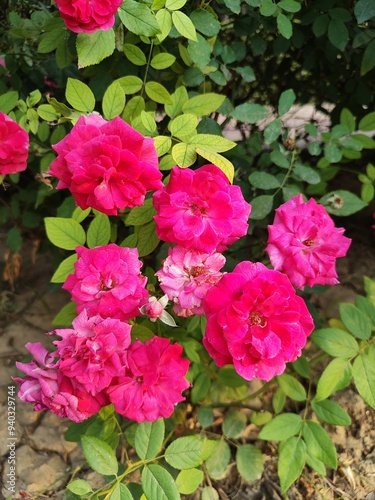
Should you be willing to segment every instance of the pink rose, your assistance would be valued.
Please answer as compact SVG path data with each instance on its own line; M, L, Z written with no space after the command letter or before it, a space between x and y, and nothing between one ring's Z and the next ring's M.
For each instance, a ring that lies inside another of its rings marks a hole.
M160 286L169 299L175 303L173 308L177 315L187 317L193 314L204 315L203 302L205 297L209 289L220 280L223 274L219 271L225 265L225 258L222 254L218 253L209 254L200 252L196 250L188 250L178 246L168 250L168 257L162 262L162 267L156 274L160 282Z
M23 171L27 168L27 162L29 146L29 137L28 133L6 114L0 111L0 175L2 176Z
M124 367L122 358L131 341L130 332L132 327L128 324L112 318L103 319L99 316L88 317L85 308L73 322L73 329L58 329L54 332L63 339L53 342L57 347L57 351L60 358L59 369L67 378L76 380L85 390L94 396L110 385L113 378L123 371Z
M244 199L240 187L231 185L223 172L216 165L206 165L195 170L173 167L168 185L154 194L153 201L157 214L154 218L156 222L156 231L160 239L177 244L182 247L208 253L226 250L228 246L247 233L249 216L251 207Z
M88 116L81 116L69 134L57 144L53 146L58 154L57 158L52 162L49 173L59 179L57 189L68 188L74 197L77 205L84 209L91 207L109 215L117 215L119 210L142 205L147 191L162 188L161 173L158 169L158 159L153 139L146 138L118 117L108 122L95 113Z
M115 244L111 244L89 249L81 246L76 248L78 259L75 265L75 273L68 276L63 288L70 292L73 300L77 305L78 314L86 308L88 316L99 315L103 318L114 318L125 321L140 314L139 308L148 301L148 293L145 288L147 280L140 272L142 263L138 258L138 251L134 248L121 247Z
M189 382L184 378L189 366L189 361L181 357L182 347L177 344L171 345L169 339L154 337L143 343L137 339L127 350L125 374L119 376L117 383L106 390L118 413L132 420L139 422L147 421L152 422L161 417L167 418L173 413L174 407L177 403L185 399L180 393L189 387Z
M58 368L59 359L55 360L55 353L49 353L41 343L27 343L26 347L35 359L28 363L16 362L17 368L26 374L26 377L14 377L14 380L20 384L18 395L22 402L34 403L34 410L49 410L62 418L68 418L75 422L80 422L88 418L98 412L101 408L109 403L107 396L103 393L98 394L94 397L86 392L83 387L63 375Z
M112 27L115 21L115 15L123 0L54 0L57 6L67 28L76 33L92 33L100 29L106 30Z
M338 283L335 266L336 258L345 256L352 240L344 236L344 229L335 227L333 221L324 207L311 198L308 202L304 202L301 194L292 198L277 209L273 225L268 226L269 235L268 244L266 250L275 269L286 273L293 285L299 288L303 289L305 285L312 286L319 284L327 284L332 285Z
M247 380L255 378L268 380L284 371L286 363L294 361L299 357L309 335L314 327L312 318L302 298L297 296L293 287L285 275L277 271L267 269L263 264L246 261L237 265L233 272L225 274L217 284L209 290L206 296L204 307L207 317L207 326L203 341L207 350L218 366L233 364L236 371Z

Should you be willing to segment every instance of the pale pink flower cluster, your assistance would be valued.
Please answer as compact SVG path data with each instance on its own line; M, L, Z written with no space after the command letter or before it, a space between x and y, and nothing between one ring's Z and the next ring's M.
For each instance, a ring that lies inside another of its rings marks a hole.
M29 135L20 125L6 114L0 111L0 175L3 176L7 174L11 174L23 171L27 168L27 162L29 147Z
M155 192L153 196L153 202L157 213L154 218L156 223L156 232L160 239L167 242L174 243L184 248L210 253L214 251L224 251L232 244L247 233L248 223L251 207L244 199L240 187L231 185L223 172L216 165L206 165L195 170L174 167L171 172L170 180L164 188Z
M218 283L209 290L206 296L204 306L207 317L207 326L203 341L207 350L218 366L233 364L236 371L244 378L248 380L255 378L268 380L284 371L287 362L295 361L299 357L309 335L314 327L312 318L303 299L297 295L287 276L277 271L268 269L263 264L246 261L237 265L233 271L224 275Z
M203 315L203 302L208 290L221 279L223 273L219 272L225 263L225 257L221 254L217 252L210 254L200 252L196 250L189 250L178 246L169 249L168 256L162 263L162 267L156 274L160 282L160 286L163 291L174 304L173 308L177 315L187 317L194 314Z
M63 339L54 342L58 350L50 354L40 343L25 345L35 359L29 363L16 363L18 369L26 374L25 378L18 377L14 378L20 385L18 395L22 401L34 404L34 410L49 410L61 417L66 417L76 422L80 422L97 413L102 407L112 403L119 414L138 422L153 421L161 417L170 417L176 404L185 399L180 393L189 387L189 382L184 378L189 366L189 360L182 358L182 347L163 338L154 337L143 343L138 340L131 344L130 331L132 326L117 319L104 319L99 316L88 318L85 309L73 322L73 329L59 329L49 333L56 334Z
M153 139L146 138L117 116L109 122L94 113L89 116L81 116L69 134L53 147L58 154L57 158L52 162L49 173L59 179L57 189L68 188L75 199L77 205L83 209L90 207L108 215L117 215L120 210L142 205L147 191L162 188L161 173L158 168L158 159Z
M106 30L113 27L115 20L115 15L123 0L54 0L57 6L67 28L76 33L93 33L99 29Z
M277 209L273 224L268 227L269 234L268 245L266 250L275 269L285 272L294 286L303 289L306 284L311 287L317 284L327 285L333 285L338 283L335 265L336 258L345 256L349 248L351 240L343 235L344 229L335 227L333 221L324 207L311 198L308 202L304 202L301 194L292 198Z

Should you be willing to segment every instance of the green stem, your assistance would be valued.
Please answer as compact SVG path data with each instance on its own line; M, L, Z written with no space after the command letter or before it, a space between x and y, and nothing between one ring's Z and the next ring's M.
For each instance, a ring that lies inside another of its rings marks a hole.
M141 93L141 97L143 97L145 86L147 81L148 73L150 65L152 55L153 47L154 42L151 39L150 49L147 62L144 79L143 78L143 83Z
M276 196L277 193L284 188L285 185L293 170L295 161L296 161L297 155L297 153L295 149L294 149L292 153L291 161L282 183L279 188L275 191L272 196Z

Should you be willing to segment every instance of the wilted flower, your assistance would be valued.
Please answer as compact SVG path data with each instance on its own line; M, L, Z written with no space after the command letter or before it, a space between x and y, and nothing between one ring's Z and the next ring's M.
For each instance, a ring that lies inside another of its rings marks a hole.
M154 337L143 343L137 339L127 350L125 374L119 376L116 384L106 390L118 413L132 420L139 422L147 421L152 422L161 417L167 418L173 413L174 407L177 403L185 399L180 393L189 387L189 382L184 378L189 366L189 361L181 357L182 347L176 343L171 345L169 339Z
M302 298L297 296L287 276L277 271L267 269L263 264L245 261L237 265L233 272L225 274L217 284L207 292L204 307L207 317L207 325L203 341L207 350L218 366L233 364L236 371L244 378L248 380L255 378L268 380L284 371L286 363L294 361L299 357L309 335L314 327L313 320Z
M27 162L29 146L29 135L21 126L7 115L0 111L0 175L2 176L19 172L25 170L27 166Z
M100 315L103 319L108 317L123 320L127 320L140 314L139 309L148 300L148 293L145 288L147 280L140 272L142 264L138 257L138 251L134 248L121 247L115 244L111 244L90 249L80 246L76 248L78 259L75 265L75 273L69 275L63 287L71 293L72 299L77 305L77 313L86 309L89 316Z
M54 0L68 29L76 33L92 33L100 29L105 30L113 27L115 20L115 14L123 0Z
M210 254L205 253L194 250L189 250L178 246L169 249L168 256L162 263L162 268L156 274L160 282L160 286L169 299L174 301L174 310L177 315L187 317L193 314L203 315L203 301L208 291L224 274L219 271L225 265L225 257L221 254L217 252Z
M276 209L274 223L268 226L269 235L268 244L266 250L275 269L285 272L294 286L303 289L305 285L312 286L317 284L330 285L338 283L335 265L337 257L345 256L352 240L344 236L344 229L335 227L333 221L324 207L311 198L308 202L304 202L301 194L294 197Z
M57 329L54 333L63 338L53 342L57 347L57 351L60 358L59 369L64 375L79 382L86 391L94 396L110 385L112 378L119 375L124 369L123 358L125 351L129 346L131 341L131 326L117 319L108 318L104 319L99 316L88 317L85 308L74 321L72 329Z
M153 194L153 201L157 214L154 218L156 223L156 231L160 239L168 242L175 243L185 248L210 253L216 250L223 251L230 245L246 234L251 207L244 199L240 187L231 185L223 172L216 165L206 165L195 170L176 167L172 169L169 183L162 189Z
M146 138L121 119L117 117L110 121L105 120L95 113L88 116L81 116L69 134L52 148L57 151L58 155L51 165L49 173L59 179L57 189L68 188L74 197L78 206L83 209L90 207L108 215L117 215L119 210L142 205L147 191L162 188L161 173L158 169L158 159L153 139Z

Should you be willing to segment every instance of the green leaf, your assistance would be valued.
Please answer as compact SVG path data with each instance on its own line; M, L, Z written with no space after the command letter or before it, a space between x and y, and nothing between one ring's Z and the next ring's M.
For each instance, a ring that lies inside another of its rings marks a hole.
M67 82L66 91L65 95L68 102L72 107L78 111L85 112L92 112L95 107L95 98L93 93L89 87L78 79L68 78Z
M365 401L368 404L375 409L375 360L374 349L371 350L370 355L366 354L359 355L355 360L353 366L353 375L355 384L358 391L361 396Z
M306 450L306 464L314 470L319 474L323 476L327 475L326 474L326 469L323 462L322 462L315 457L310 454L308 448Z
M186 4L187 0L166 0L165 5L165 7L169 10L178 10L180 9Z
M321 180L319 173L311 167L304 165L298 162L296 162L296 163L293 170L293 174L299 177L301 180L313 185L318 184Z
M202 405L198 407L197 412L197 416L199 424L204 428L210 427L213 424L214 420L214 416L212 408L207 406Z
M209 65L211 58L212 47L206 40L202 35L198 34L196 36L196 41L192 40L189 40L188 47L188 53L193 63L200 68L204 68Z
M289 153L287 154L282 152L278 150L271 151L270 158L272 162L273 163L281 168L289 168L290 164Z
M232 12L236 14L239 14L241 9L241 0L224 0L224 2L227 8Z
M168 153L171 148L172 144L172 141L170 137L166 136L158 136L154 138L154 145L157 151L158 157L160 157ZM159 167L160 169L160 164Z
M210 114L218 109L225 100L225 96L220 94L211 93L204 94L192 97L183 104L182 109L184 113L191 113L199 117L204 116Z
M264 172L252 172L249 177L249 181L254 187L265 190L276 189L280 187L281 183L276 177L268 173Z
M293 400L298 401L305 401L307 397L305 388L303 386L294 376L285 373L277 377L277 380L281 388L287 396Z
M322 421L333 425L346 426L351 425L351 419L347 412L337 403L331 400L324 400L322 401L312 401L311 404L312 409L315 413Z
M244 412L240 410L232 410L227 413L224 417L222 426L223 434L228 437L234 439L239 438L245 429L247 422L247 418Z
M274 14L277 10L277 5L271 0L262 0L260 8L260 13L262 16L269 17L274 15Z
M184 143L178 143L173 146L172 151L172 156L177 165L182 168L186 168L189 167L195 163L197 157L196 152L194 147L188 144Z
M10 248L13 252L16 252L20 250L23 242L22 236L19 228L15 227L12 227L8 232L6 240L6 246Z
M275 417L266 424L262 429L258 435L259 439L274 441L283 441L299 433L302 425L302 420L300 416L296 414L289 413L285 413Z
M278 118L274 120L265 128L264 133L264 140L266 144L270 144L276 140L278 139L281 134L282 130L282 121Z
M289 88L289 90L284 91L280 96L278 104L278 112L280 116L281 116L288 112L294 103L296 98L296 96L293 90Z
M292 36L293 32L293 27L291 22L284 14L280 13L277 16L277 26L280 33L283 37L289 40Z
M87 247L92 248L99 246L103 246L108 244L110 240L110 235L111 231L110 222L108 216L104 214L97 212L95 217L90 224L87 233Z
M137 35L146 36L153 36L161 32L157 21L152 11L146 4L138 2L134 0L125 0L120 6L118 10L118 14L121 21L128 30Z
M337 190L328 193L321 198L319 202L324 205L329 213L340 216L347 216L357 212L364 208L367 204L362 201L359 197L349 191L341 190Z
M262 120L268 116L269 112L266 108L258 104L244 103L236 107L235 107L231 114L232 117L242 122L247 123L254 124Z
M305 356L302 355L294 362L292 364L293 369L300 375L305 378L309 379L311 371L310 366Z
M3 113L7 114L17 105L19 97L17 91L8 91L0 96L0 109Z
M77 260L77 254L73 254L62 261L54 273L51 279L51 283L64 283L66 279L69 275L70 274L74 273L74 264Z
M139 457L143 460L154 458L162 446L164 438L165 429L163 417L153 422L145 422L138 424L135 435L135 450Z
M154 500L180 500L180 496L173 478L166 469L159 465L153 464L144 466L141 479L143 490L147 498Z
M314 32L315 37L319 38L327 32L328 26L330 19L330 18L327 14L323 14L316 17L315 17L312 28L313 34Z
M373 326L375 326L375 305L370 302L369 300L362 296L357 296L355 299L355 303L358 309L368 317L372 323Z
M142 206L137 206L132 209L129 213L126 219L126 225L130 225L137 226L142 225L152 220L156 212L154 208L152 202L152 198L146 200Z
M305 464L306 458L306 444L302 439L294 436L279 444L278 455L279 455L278 462L278 475L280 480L281 492L285 493L287 490L301 474Z
M68 490L75 494L76 495L82 496L86 494L90 493L93 491L90 485L87 481L82 479L78 479L73 481L66 486Z
M325 146L324 151L324 156L328 162L332 163L336 163L340 161L342 157L342 153L336 144L332 142L328 142Z
M120 84L123 91L126 95L130 95L136 93L142 88L143 84L142 80L138 77L133 75L129 75L120 78L114 81Z
M279 387L275 392L272 401L272 405L275 413L277 414L281 412L285 405L286 400L286 396L283 390Z
M125 95L121 85L115 80L111 85L109 85L103 96L102 107L104 116L107 120L111 120L117 116L121 114L125 106Z
M115 34L113 28L105 31L101 30L97 30L96 32L90 34L84 33L78 33L76 41L76 48L78 56L78 68L82 68L100 63L104 59L112 55L115 49Z
M357 355L359 351L359 346L354 337L345 331L338 328L325 328L314 331L310 338L322 349L330 355L336 357L347 358L351 358Z
M354 13L356 17L358 24L362 24L370 19L375 16L375 5L372 0L358 0L355 5L354 8Z
M146 131L146 135L153 135L153 134L157 133L157 127L155 121L155 115L153 111L149 112L142 110L140 116L141 121L142 125ZM132 126L136 126L134 124L136 121L135 119Z
M202 9L197 9L190 14L190 18L194 25L197 30L207 37L211 37L217 35L219 32L221 27L220 23L214 15L210 12L206 10Z
M375 111L364 116L360 121L358 126L359 130L370 132L374 130L375 130Z
M356 126L356 122L354 117L350 110L344 107L341 111L340 116L340 123L346 126L349 132L350 133L354 132Z
M236 72L241 76L244 81L250 83L257 80L253 69L249 66L242 66L244 67L239 67L235 68Z
M330 19L328 27L328 39L335 47L341 51L344 51L349 39L349 35L348 30L344 22L340 20L336 19Z
M173 65L176 59L176 57L171 54L164 52L159 54L158 54L152 58L151 63L150 63L153 68L159 70L165 69Z
M187 495L194 493L199 486L203 482L204 475L203 471L195 468L180 471L176 479L176 485L179 493Z
M189 100L187 91L184 86L179 86L176 90L171 96L172 104L165 105L165 110L167 114L170 118L174 118L182 112L183 105Z
M107 443L93 436L84 435L81 440L83 451L86 459L91 468L100 474L105 475L113 475L117 474L118 468L118 464L115 453Z
M133 500L133 496L130 491L125 484L121 483L117 483L116 487L114 489L111 494L111 495L108 500Z
M80 224L76 220L57 217L48 217L44 219L47 236L50 241L57 247L67 250L74 250L78 246L84 245L86 238L85 232Z
M172 100L170 95L166 88L162 84L152 81L146 82L145 89L146 93L149 98L157 103L166 104L171 104Z
M204 399L209 389L211 384L211 380L204 371L198 375L194 380L194 384L191 391L191 398L193 405Z
M182 140L188 136L196 133L196 129L198 124L198 118L192 114L188 113L186 114L180 115L170 121L168 125L168 128L173 136L178 138Z
M137 238L137 246L140 257L143 257L153 252L158 245L160 240L158 238L155 231L155 221L153 220L141 226L136 226L135 231Z
M159 25L160 30L161 30L160 34L157 35L157 39L159 43L163 41L169 34L171 30L172 26L172 20L171 13L165 9L160 9L156 14L156 19Z
M193 23L187 15L180 11L172 11L172 21L174 26L180 35L190 40L197 41L197 36L195 28Z
M232 183L234 176L234 166L231 161L219 154L214 152L210 149L205 148L201 147L200 148L196 147L196 152L201 156L213 164L220 168L223 172L228 178L229 182Z
M74 302L70 302L63 307L55 317L52 322L53 326L70 327L72 323L72 322L75 318L77 316L76 309L76 305Z
M247 382L237 373L232 365L225 365L219 370L217 375L218 377L218 381L222 384L226 386L233 387L239 387L247 384Z
M145 55L143 51L137 46L132 44L125 43L123 47L124 53L127 58L131 62L135 65L140 66L146 65L147 64L147 60Z
M250 482L258 481L261 477L263 472L263 465L264 461L263 456L261 452L258 448L253 445L249 444L246 444L238 446L236 454L236 460L237 468L241 476L245 481Z
M166 449L164 457L168 464L179 470L192 468L201 465L207 457L205 456L206 450L206 439L196 435L192 435L179 438L173 441Z
M268 411L261 411L259 412L253 411L250 416L250 419L251 423L257 426L263 426L269 422L273 417L272 413Z
M324 370L318 381L315 401L320 401L328 398L333 393L346 387L350 384L352 377L352 368L349 360L342 358L336 358L331 361Z
M210 477L214 479L218 479L222 478L225 474L231 458L231 452L228 444L224 439L220 439L214 442L214 444L212 453L205 463L207 471Z
M202 148L214 152L218 153L225 152L235 147L236 143L225 138L217 135L207 134L197 134L190 138L187 142L193 146L197 148Z
M277 6L282 9L288 12L294 13L299 12L301 8L301 4L298 2L294 0L281 0L281 1L277 3Z
M261 220L265 218L272 210L273 206L273 200L274 200L273 196L267 195L262 195L253 199L251 202L252 209L250 215L250 219L255 220Z
M345 303L341 303L339 306L340 316L342 321L347 329L355 336L360 339L368 340L371 336L372 326L370 319L360 310L353 304Z
M333 469L337 469L337 456L335 447L327 432L323 429L319 423L310 420L305 422L303 428L303 436L310 454L328 466Z

